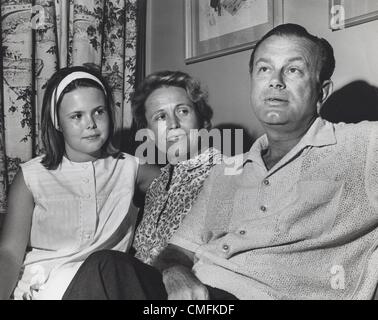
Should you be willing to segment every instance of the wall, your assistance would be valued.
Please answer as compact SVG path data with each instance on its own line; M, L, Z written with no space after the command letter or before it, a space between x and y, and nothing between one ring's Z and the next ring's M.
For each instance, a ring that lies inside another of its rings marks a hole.
M225 56L188 65L184 61L185 44L184 21L184 0L148 0L148 33L147 72L151 72L165 69L182 70L199 79L209 92L211 104L214 110L214 124L231 123L245 127L254 138L262 133L262 129L253 115L249 101L249 86L248 63L251 50ZM336 59L336 70L333 78L336 90L355 80L364 80L373 85L378 87L378 20L334 32L329 29L328 0L284 0L284 22L291 22L300 24L307 28L310 32L327 39L334 47Z

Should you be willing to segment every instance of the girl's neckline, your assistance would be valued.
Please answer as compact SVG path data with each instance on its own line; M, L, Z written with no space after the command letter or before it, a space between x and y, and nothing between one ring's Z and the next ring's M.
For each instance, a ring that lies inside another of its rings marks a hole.
M108 155L103 149L101 152L101 155L99 157L92 160L84 161L75 161L68 158L64 152L63 157L63 159L67 162L74 164L89 164L94 163L99 160L101 159L105 159Z
M69 163L75 165L91 164L97 161L98 159L98 158L94 160L84 161L74 161L70 159L64 155L63 154L63 159L62 163L65 162L65 163Z
M102 156L93 160L83 161L75 161L70 159L65 155L63 155L63 161L61 162L65 162L70 163L76 165L91 164L97 162L99 160L107 158L104 156Z

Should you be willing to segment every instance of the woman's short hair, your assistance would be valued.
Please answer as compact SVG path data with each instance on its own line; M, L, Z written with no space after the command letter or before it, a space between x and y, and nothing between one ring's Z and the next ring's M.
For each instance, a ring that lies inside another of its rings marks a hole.
M153 73L146 77L140 84L135 91L132 96L131 104L133 116L137 129L147 128L147 121L146 117L145 102L152 92L162 87L179 87L184 89L187 93L188 97L193 103L194 110L200 123L200 128L210 129L213 112L207 100L208 98L207 92L201 88L200 82L194 79L186 73L179 71L170 71L166 70Z
M111 142L115 132L115 127L113 101L111 89L105 80L98 71L92 68L81 66L75 66L61 69L54 74L47 83L42 105L41 134L45 154L41 162L47 169L52 170L56 169L61 162L65 151L65 147L64 138L62 132L56 128L57 126L53 121L51 114L52 103L54 103L55 111L59 122L59 109L64 95L78 88L89 87L97 88L104 92L105 96L106 106L108 110L109 118L109 136L102 148L109 154L118 154L118 150L114 148ZM74 80L67 85L59 96L55 103L53 97L55 90L59 85L61 81L73 72L85 72L97 78L99 82L91 79L83 78L79 78Z

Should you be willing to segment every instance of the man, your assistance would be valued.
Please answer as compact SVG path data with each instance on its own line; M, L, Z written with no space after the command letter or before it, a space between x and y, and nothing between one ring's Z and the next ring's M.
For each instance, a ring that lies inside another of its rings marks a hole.
M200 198L172 240L173 247L161 259L165 286L170 298L207 298L207 289L203 284L230 292L240 299L308 299L372 298L378 279L378 259L375 250L378 234L377 185L378 126L374 123L363 123L356 125L333 125L317 117L320 107L331 92L332 84L330 79L334 68L333 50L327 41L311 36L300 26L288 24L279 26L267 34L256 46L250 62L252 106L257 117L266 130L266 135L257 140L246 156L241 176L224 177L221 166L210 176ZM175 252L182 252L186 248L187 267L178 266L171 257L179 256ZM196 261L192 269L189 261Z
M318 117L318 112L332 89L331 77L335 64L332 48L326 40L317 38L298 25L286 24L277 27L265 35L256 46L250 61L251 87L251 103L256 116L266 130L266 134L258 139L244 159L240 175L224 175L226 165L216 166L207 180L198 200L171 240L171 244L159 257L155 266L161 273L164 286L159 296L152 298L193 299L225 298L252 299L371 299L378 281L378 253L375 249L378 241L378 124L366 122L354 125L332 124ZM98 259L97 264L105 265Z

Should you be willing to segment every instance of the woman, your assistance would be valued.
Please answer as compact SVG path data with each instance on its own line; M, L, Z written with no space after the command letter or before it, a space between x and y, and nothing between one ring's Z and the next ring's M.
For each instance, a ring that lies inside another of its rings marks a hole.
M198 144L198 136L191 134L191 130L209 129L211 125L212 110L208 104L206 94L201 88L198 82L183 72L162 71L152 74L145 79L134 94L132 103L134 118L138 128L147 128L151 130L156 144L160 151L167 154L167 159L176 164L168 163L161 171L160 176L153 181L146 195L143 218L137 229L133 246L136 251L135 256L145 263L152 264L155 258L167 244L172 235L177 229L197 197L210 170L216 163L220 161L221 155L218 150L211 148L201 151Z
M221 153L213 148L202 150L199 146L198 136L190 130L209 129L211 125L212 110L207 102L207 95L201 88L198 82L185 73L177 71L162 71L150 75L143 81L133 95L132 105L133 115L138 128L146 128L150 130L151 136L159 150L167 155L172 161L162 168L160 176L153 181L147 192L143 217L137 229L134 242L135 253L136 259L127 254L111 251L98 252L87 259L78 272L65 294L64 299L160 299L165 289L161 287L160 274L155 270L155 277L149 278L139 276L146 269L150 270L156 257L164 248L175 231L191 208L202 188L203 184L209 173L211 168L221 160ZM156 282L156 286L152 292L147 293L137 289L139 284L132 285L133 279L139 279L146 282ZM145 264L140 263L138 259Z

